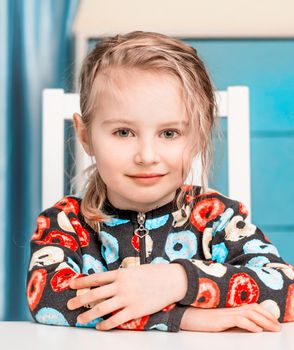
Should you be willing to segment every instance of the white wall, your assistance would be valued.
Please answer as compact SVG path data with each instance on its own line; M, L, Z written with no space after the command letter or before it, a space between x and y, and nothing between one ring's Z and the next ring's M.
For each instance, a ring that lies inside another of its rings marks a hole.
M74 31L90 35L104 35L121 33L136 30L147 30L156 31L171 35L183 37L281 37L294 36L294 0L183 0L179 1L173 0L149 0L145 1L137 0L81 0L79 11L74 24Z

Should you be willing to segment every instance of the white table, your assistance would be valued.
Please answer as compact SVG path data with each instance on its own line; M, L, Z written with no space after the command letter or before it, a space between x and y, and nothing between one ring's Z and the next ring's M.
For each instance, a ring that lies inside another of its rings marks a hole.
M0 349L22 350L26 349L35 350L53 350L57 349L86 350L104 350L108 349L115 350L128 350L132 349L141 350L149 349L176 350L250 350L294 350L294 322L287 323L283 323L281 332L272 332L252 333L236 328L223 332L217 333L181 331L177 333L166 332L154 330L150 331L129 331L123 330L99 331L93 328L85 328L58 326L51 326L39 324L32 322L0 322Z

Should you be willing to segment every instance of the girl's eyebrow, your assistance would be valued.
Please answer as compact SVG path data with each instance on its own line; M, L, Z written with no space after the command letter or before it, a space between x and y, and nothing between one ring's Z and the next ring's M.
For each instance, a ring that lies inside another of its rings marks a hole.
M132 125L136 124L136 122L123 119L109 119L102 122L102 125L109 124L114 124L118 123L123 124L127 124ZM187 126L188 124L188 122L186 121L171 121L169 122L163 123L160 125L161 127L172 126L180 126L183 124Z

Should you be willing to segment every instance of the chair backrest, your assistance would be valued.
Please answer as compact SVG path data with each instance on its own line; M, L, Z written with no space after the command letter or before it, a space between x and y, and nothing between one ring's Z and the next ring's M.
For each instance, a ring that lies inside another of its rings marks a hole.
M216 96L218 116L227 118L228 152L228 196L244 203L248 209L249 213L247 221L250 221L251 211L251 201L250 160L250 136L249 113L249 89L245 86L230 86L227 90L215 92ZM65 93L63 89L45 89L43 92L43 109L42 154L42 209L48 208L64 196L64 154L65 146L64 134L65 120L71 120L74 112L80 113L79 98L79 94L75 93ZM75 153L76 173L80 174L87 166L91 165L91 158L86 154L79 142L76 142ZM194 161L185 183L190 183L193 174L193 184L200 184L200 179L199 175L201 170L200 158L198 156ZM76 192L79 193L83 186L85 180L81 177L77 185Z

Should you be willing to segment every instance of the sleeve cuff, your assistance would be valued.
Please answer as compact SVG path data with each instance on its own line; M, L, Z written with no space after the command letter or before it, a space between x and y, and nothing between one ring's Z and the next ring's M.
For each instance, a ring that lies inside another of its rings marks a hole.
M167 331L170 332L176 332L180 331L180 326L182 318L184 313L188 307L189 306L184 306L176 304L176 306L170 311L170 315L168 321L168 325L167 323L168 328Z
M178 263L182 265L186 272L188 281L188 285L187 292L183 299L182 299L176 303L183 305L188 305L192 304L195 300L198 293L198 289L199 285L198 280L198 275L197 271L195 267L189 260L185 259L177 259L170 262L171 263Z

